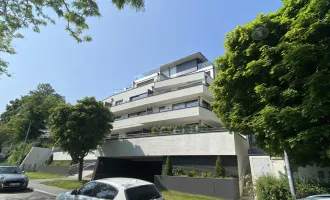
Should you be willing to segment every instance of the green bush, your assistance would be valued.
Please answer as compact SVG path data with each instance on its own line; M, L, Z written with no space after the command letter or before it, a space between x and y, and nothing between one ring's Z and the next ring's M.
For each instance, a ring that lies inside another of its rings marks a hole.
M267 200L280 199L288 199L288 200L292 199L288 182L288 179L284 176L279 177L275 177L271 175L268 175L259 177L256 181L255 188L255 193L259 199ZM323 182L321 182L316 179L306 178L295 180L296 198L301 199L299 198L304 198L308 196L319 194L326 194L330 192L326 187Z
M290 200L292 199L287 179L283 178L278 178L271 175L260 176L256 181L255 186L255 193L258 199L265 200L285 200Z
M72 163L73 165L72 161L54 161L49 165L52 166L70 166Z
M167 132L168 131L168 127L164 126L162 127L161 127L160 131L163 132Z
M200 175L201 178L214 178L214 174L210 172L208 173L202 172Z
M166 162L165 168L164 171L164 175L167 176L173 176L173 168L171 160L169 156L168 155Z
M220 156L217 156L215 167L215 172L214 176L217 178L226 176L225 175L225 170L223 166L221 164L221 160Z
M152 127L151 130L152 134L153 133L159 132L159 129L156 127Z
M188 177L199 177L199 173L195 170L192 170L187 173Z
M185 176L186 175L182 168L178 168L174 170L174 176Z
M296 182L295 187L296 185L296 194L297 198L304 198L308 196L319 194L325 194L329 193L329 191L324 184L316 179L315 180L311 179L298 179Z

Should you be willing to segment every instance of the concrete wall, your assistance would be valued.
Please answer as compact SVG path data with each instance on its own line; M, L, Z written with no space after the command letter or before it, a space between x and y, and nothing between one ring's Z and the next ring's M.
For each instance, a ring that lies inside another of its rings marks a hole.
M176 135L166 136L152 137L138 138L119 140L109 140L98 149L100 151L96 153L96 156L107 156L111 157L132 156L142 156L185 155L236 155L235 147L234 134L230 134L227 132L215 132L213 133L187 134L183 135Z
M54 152L53 155L53 160L56 161L62 161L69 160L71 161L72 159L70 155L68 153L64 152ZM86 160L97 160L97 157L95 153L90 153L83 159Z
M31 171L38 170L40 166L44 164L51 154L51 149L47 148L36 147L32 147L30 151L21 164L20 167L22 169L24 168L25 171ZM28 166L34 166L29 168Z
M164 81L160 81L155 83L155 89L158 90L165 88L175 87L176 86L199 80L203 80L206 78L204 77L205 73L203 72L198 72L200 73L195 73L184 76L174 78L165 80Z
M50 166L44 165L42 166L36 171L44 173L55 174L60 175L67 176L69 171L69 167L67 166Z
M320 180L330 181L330 167L326 167L310 166L305 166L307 167L302 167L294 168L292 169L294 178L295 177L304 178L309 177L316 178ZM319 176L323 174L324 174L324 178L323 178Z
M239 189L240 195L242 195L244 187L244 178L246 174L247 170L247 169L249 166L248 152L249 144L246 136L242 136L238 134L234 134L235 146L235 150L237 155L238 171L238 175Z
M193 178L186 177L164 176L160 176L156 175L154 182L157 187L162 190L172 190L187 193L213 197L226 199L227 200L236 200L239 198L238 183L237 179L215 179Z

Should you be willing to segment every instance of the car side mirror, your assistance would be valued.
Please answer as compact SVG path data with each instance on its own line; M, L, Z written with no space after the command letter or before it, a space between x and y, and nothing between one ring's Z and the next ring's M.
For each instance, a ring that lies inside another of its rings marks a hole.
M22 171L23 174L25 174L25 171Z
M74 189L71 193L71 195L77 195L78 194L78 190L76 189Z

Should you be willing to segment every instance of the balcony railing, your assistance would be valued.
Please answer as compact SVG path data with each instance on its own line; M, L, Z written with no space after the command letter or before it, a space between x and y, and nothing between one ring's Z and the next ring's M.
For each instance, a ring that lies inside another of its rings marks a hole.
M209 66L213 66L213 62L212 64L210 61L207 61L203 62L199 64L198 65L198 70L201 69L202 69Z
M178 110L187 109L194 107L201 107L208 110L212 111L211 107L206 105L203 105L202 103L198 103L194 105L190 105L188 108L185 104L185 107L176 109L171 108L173 109L164 110L160 111L161 110L155 111L147 111L142 113L138 115L136 115L129 117L128 116L126 117L118 118L114 120L116 121L123 120L125 119L137 117L141 116L154 114L166 112L174 111Z
M116 105L115 102L111 104L110 103L106 103L106 106L113 107L121 105L135 101L143 99L150 97L155 96L166 93L175 91L184 89L197 86L199 85L203 85L203 83L201 82L197 83L195 83L188 85L176 88L174 88L162 91L163 92L159 92L156 94L148 94L148 95L144 97L138 98L132 100L128 100L124 101L119 104Z
M163 136L175 135L190 134L203 133L222 132L228 132L228 129L222 128L187 128L187 129L168 131L163 131L151 133L140 133L127 135L124 137L123 137L116 135L111 136L107 137L107 140L109 140L126 139L135 138L152 137Z

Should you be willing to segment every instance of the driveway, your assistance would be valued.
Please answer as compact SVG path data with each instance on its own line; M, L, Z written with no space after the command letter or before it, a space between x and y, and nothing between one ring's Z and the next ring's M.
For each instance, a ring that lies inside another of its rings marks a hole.
M0 200L55 200L55 197L53 196L38 192L32 190L32 189L28 189L24 191L0 191Z

